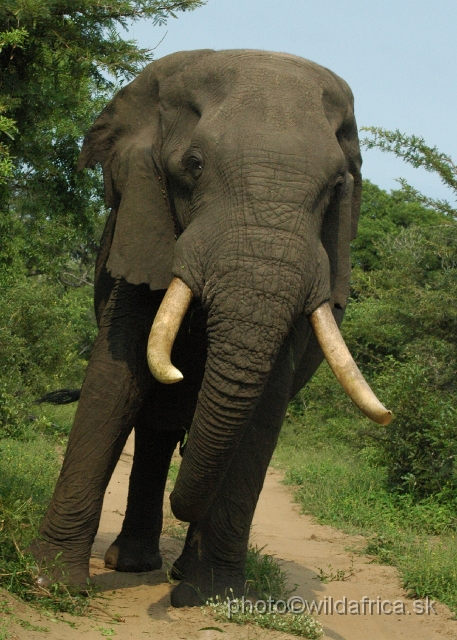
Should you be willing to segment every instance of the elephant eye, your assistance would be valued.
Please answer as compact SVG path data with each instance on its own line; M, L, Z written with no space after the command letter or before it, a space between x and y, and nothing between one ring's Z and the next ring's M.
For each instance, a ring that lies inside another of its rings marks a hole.
M198 179L201 174L203 170L203 163L201 159L195 156L190 156L185 158L183 162L184 169L191 174L194 179Z

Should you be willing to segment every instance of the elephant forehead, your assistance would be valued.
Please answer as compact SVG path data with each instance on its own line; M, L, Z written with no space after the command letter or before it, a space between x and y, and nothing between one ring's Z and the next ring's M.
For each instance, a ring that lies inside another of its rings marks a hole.
M256 119L276 130L300 127L305 119L324 122L327 103L337 103L339 107L347 107L351 92L342 80L326 69L314 63L292 55L247 50L210 52L198 58L196 62L180 68L178 72L161 81L161 101L174 109L187 105L200 113L231 120L241 111L246 119L247 112L254 111Z

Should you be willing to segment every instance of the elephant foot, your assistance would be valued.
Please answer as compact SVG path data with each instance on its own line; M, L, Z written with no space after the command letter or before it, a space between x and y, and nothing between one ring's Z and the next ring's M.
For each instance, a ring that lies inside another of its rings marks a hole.
M66 587L83 594L87 594L91 586L89 575L89 558L82 560L80 554L73 553L57 544L45 540L36 538L25 551L32 554L37 562L38 568L36 583L38 587L48 589L55 583L60 582L66 585Z
M210 598L215 599L219 598L223 602L228 598L233 599L248 595L246 583L244 576L236 576L224 578L212 576L205 580L196 578L192 579L187 578L174 588L171 594L171 605L176 608L185 607L201 606L207 602ZM253 598L254 601L258 598Z
M108 549L104 559L106 567L121 572L128 572L137 573L146 572L162 568L162 558L157 543L152 545L149 540L123 538L120 534Z

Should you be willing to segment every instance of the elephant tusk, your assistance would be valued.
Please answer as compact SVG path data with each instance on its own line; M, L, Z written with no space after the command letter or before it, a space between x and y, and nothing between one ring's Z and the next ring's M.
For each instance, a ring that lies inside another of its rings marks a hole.
M193 295L188 286L181 280L175 277L169 286L153 322L148 341L147 354L148 365L151 372L158 381L168 385L181 381L183 377L182 373L171 364L171 351L182 321L190 305Z
M325 357L338 381L354 403L368 418L379 424L386 425L392 421L392 413L382 405L362 375L351 355L340 332L328 303L324 303L311 314L310 321L316 337Z

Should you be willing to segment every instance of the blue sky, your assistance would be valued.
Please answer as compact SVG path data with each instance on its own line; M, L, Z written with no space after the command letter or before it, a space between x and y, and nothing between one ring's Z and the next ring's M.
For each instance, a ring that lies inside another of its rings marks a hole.
M349 83L355 95L356 115L359 126L377 126L423 136L430 146L436 146L457 161L457 0L288 0L208 0L207 5L192 12L178 13L178 19L170 19L165 27L153 27L150 22L137 22L130 29L127 37L136 39L141 46L155 48L155 57L159 58L175 51L205 48L248 48L287 52L307 58L332 69ZM415 169L390 155L371 150L364 152L363 175L385 189L396 188L395 177L404 177L417 188L431 197L443 197L453 202L452 193L442 185L437 177L423 170Z

